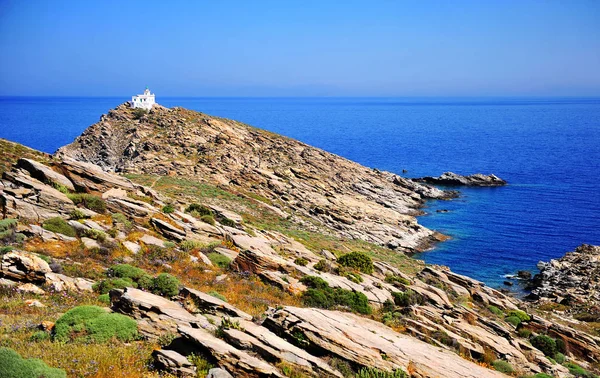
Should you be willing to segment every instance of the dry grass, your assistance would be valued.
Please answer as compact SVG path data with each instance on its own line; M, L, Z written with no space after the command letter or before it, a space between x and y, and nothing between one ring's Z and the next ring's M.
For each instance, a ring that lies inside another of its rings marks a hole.
M12 165L20 158L27 158L44 163L48 163L50 160L50 156L42 152L34 150L19 144L5 140L0 138L0 177L4 171L9 171Z

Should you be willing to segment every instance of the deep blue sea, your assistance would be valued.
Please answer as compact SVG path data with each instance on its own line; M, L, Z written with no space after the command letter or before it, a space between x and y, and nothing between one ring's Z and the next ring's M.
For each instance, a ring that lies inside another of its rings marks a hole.
M406 176L438 175L447 170L463 174L493 173L507 180L510 185L499 188L461 189L462 196L456 200L430 202L418 222L451 236L451 240L417 256L430 263L448 265L455 271L481 280L493 286L501 286L505 275L520 269L534 270L538 261L559 257L583 243L600 244L600 98L480 98L464 99L430 98L424 99L396 98L158 98L157 102L169 107L179 106L237 120L300 140L371 167L398 173L407 170ZM0 97L0 136L46 152L53 152L59 147L70 142L88 126L98 121L100 115L128 99L124 98L18 98ZM448 209L449 213L436 213L436 209Z

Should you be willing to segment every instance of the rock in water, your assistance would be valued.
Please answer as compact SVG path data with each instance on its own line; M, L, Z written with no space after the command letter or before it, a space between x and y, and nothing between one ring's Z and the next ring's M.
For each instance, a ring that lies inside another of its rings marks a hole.
M428 176L426 177L411 179L416 182L423 182L436 185L457 186L469 186L484 187L503 186L507 184L507 182L492 174L488 175L479 174L475 174L467 176L460 175L452 172L446 172L438 177L434 177Z

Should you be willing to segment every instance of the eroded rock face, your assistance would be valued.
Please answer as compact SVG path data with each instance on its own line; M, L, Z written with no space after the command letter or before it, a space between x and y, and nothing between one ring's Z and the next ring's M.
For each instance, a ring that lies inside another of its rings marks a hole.
M256 202L283 218L294 212L313 219L333 233L349 238L358 238L382 245L407 251L419 250L434 241L433 232L419 225L414 218L426 198L445 198L455 195L389 173L370 169L303 143L233 121L214 117L180 108L167 109L159 106L153 108L148 115L140 119L135 119L132 110L125 104L111 111L96 124L91 126L71 144L60 149L56 155L64 159L72 171L78 169L70 158L96 164L109 171L166 175L174 173L198 180L231 187L234 191L258 194L267 200ZM215 212L238 223L242 220L222 208L212 206ZM71 179L76 185L90 187L86 184L79 184L73 174ZM89 182L90 177L81 172Z
M438 177L431 177L431 176L413 179L416 182L422 182L430 184L449 186L475 186L482 187L503 186L507 184L507 182L492 174L488 175L480 174L475 174L467 176L460 175L452 172L446 172Z
M407 372L409 364L416 376L427 377L452 377L461 378L504 377L500 373L486 369L475 364L459 358L454 353L441 350L433 346L398 333L380 323L351 314L334 311L287 307L273 311L265 320L264 325L276 333L283 334L290 338L302 338L309 348L317 348L345 360L367 367L376 367L388 371L400 368Z
M51 273L51 269L47 263L36 255L29 252L15 250L4 254L1 259L0 272L0 276L7 277L5 278L26 282L45 282L47 273Z

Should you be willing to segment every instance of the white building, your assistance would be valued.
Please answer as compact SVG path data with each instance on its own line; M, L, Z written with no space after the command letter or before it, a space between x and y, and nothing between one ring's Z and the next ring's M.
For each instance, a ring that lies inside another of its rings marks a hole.
M147 86L143 94L132 96L132 99L130 103L132 108L142 108L148 110L150 110L155 103L155 94L152 94Z

